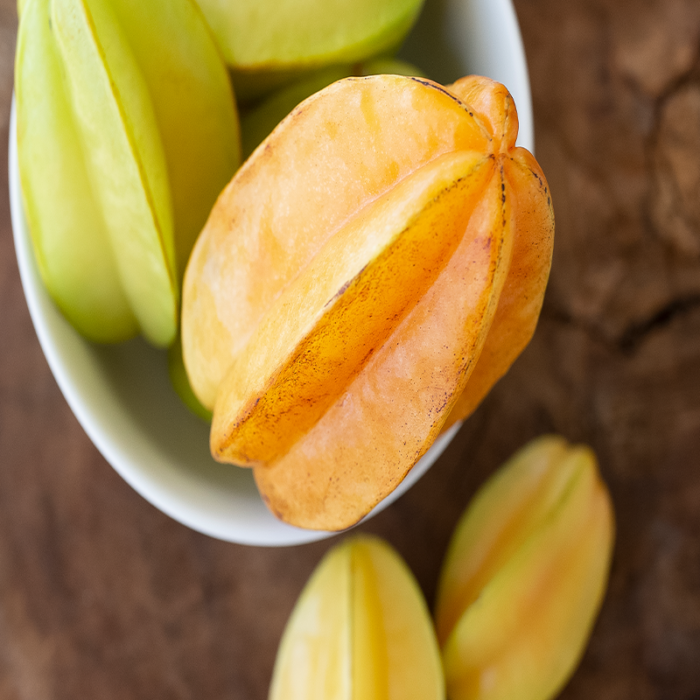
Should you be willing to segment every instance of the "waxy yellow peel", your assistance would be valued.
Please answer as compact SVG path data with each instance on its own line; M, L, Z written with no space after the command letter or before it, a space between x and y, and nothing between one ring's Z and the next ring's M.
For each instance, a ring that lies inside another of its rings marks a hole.
M233 2L218 0L198 0L203 12L232 71L238 96L247 102L292 81L297 80L322 67L358 63L376 56L383 56L395 52L417 18L422 5L422 0L278 0L237 0Z
M436 609L436 623L442 649L448 693L451 700L498 700L516 697L520 700L548 700L561 690L581 658L606 588L614 535L613 511L608 492L600 477L594 453L587 447L569 445L560 437L540 437L518 453L481 489L461 520L452 539L440 579Z
M195 0L33 0L22 5L15 73L16 77L19 170L29 229L43 281L60 310L81 334L97 342L120 342L140 332L156 346L171 345L178 326L179 284L189 253L215 199L238 165L240 148L236 108L228 74Z
M350 539L332 549L319 565L299 598L280 643L268 700L444 700L444 683L438 649L431 621L420 590L406 565L391 547L377 538L363 536Z

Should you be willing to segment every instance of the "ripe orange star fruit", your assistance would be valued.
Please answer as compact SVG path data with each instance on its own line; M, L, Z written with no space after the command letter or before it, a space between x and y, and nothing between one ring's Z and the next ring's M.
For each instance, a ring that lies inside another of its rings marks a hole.
M481 77L467 77L446 88L424 78L385 75L341 80L303 102L263 142L222 193L196 245L184 279L182 331L184 360L193 389L203 406L213 409L211 448L216 460L254 468L257 486L271 510L283 520L305 528L339 530L356 523L397 486L445 427L468 416L528 343L537 322L551 262L554 225L549 189L540 167L528 151L515 146L518 124L513 98L502 85Z

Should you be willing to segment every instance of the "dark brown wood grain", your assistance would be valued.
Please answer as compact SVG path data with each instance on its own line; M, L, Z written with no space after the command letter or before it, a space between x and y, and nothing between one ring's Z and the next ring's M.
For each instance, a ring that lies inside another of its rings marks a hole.
M551 186L558 223L554 266L539 330L527 351L464 427L437 465L404 497L361 529L383 535L403 554L432 603L439 566L453 526L469 498L488 473L530 438L550 430L594 446L616 507L618 535L610 587L585 658L561 697L571 700L700 700L700 2L691 0L516 0L530 66L535 113L537 155ZM216 541L188 530L160 513L129 488L95 450L62 398L39 348L22 294L11 235L6 169L0 168L0 700L265 699L279 635L306 578L333 541L288 549L249 548ZM5 164L17 15L13 0L0 0L0 162Z

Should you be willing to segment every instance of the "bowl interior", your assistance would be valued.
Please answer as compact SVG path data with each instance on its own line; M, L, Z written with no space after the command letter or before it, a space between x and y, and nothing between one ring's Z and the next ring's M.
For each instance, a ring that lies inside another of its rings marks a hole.
M95 346L82 339L58 312L42 285L31 247L21 197L17 165L14 103L10 136L10 197L15 246L25 295L38 338L54 376L76 417L104 457L137 492L165 513L193 529L221 539L244 544L277 546L310 542L333 534L299 529L279 522L267 509L258 495L251 471L217 464L208 452L208 426L182 405L169 382L165 352L153 349L140 339L116 346ZM520 122L519 144L532 150L532 114L526 64L515 13L509 0L427 0L422 16L400 54L422 68L428 76L446 84L472 72L489 76L507 85L518 106ZM420 478L445 448L459 426L440 437L397 489L374 509L368 518L396 499Z

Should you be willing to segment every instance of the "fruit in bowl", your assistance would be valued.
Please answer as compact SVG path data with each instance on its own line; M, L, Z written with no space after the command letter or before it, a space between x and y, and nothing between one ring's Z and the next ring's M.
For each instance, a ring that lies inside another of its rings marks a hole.
M187 525L212 536L248 544L292 544L328 536L325 532L300 530L275 520L260 499L251 471L217 466L208 453L206 424L193 416L179 403L169 380L165 355L137 338L112 346L95 345L78 335L56 308L43 285L30 240L30 230L22 202L15 137L16 111L13 118L10 155L12 217L18 261L29 309L47 360L66 399L91 439L117 471L144 497L168 514ZM430 75L446 83L473 70L498 78L507 85L519 104L522 145L531 146L531 112L526 69L515 16L508 0L484 3L480 0L452 0L438 5L429 3L402 52L402 56L427 70ZM415 483L445 447L455 429L442 434L400 485L371 512L379 511ZM24 3L23 14L30 11L33 0Z
M23 5L16 60L17 126L20 174L27 218L43 280L60 309L84 337L101 342L120 342L141 332L154 344L165 347L173 343L178 327L180 277L196 237L218 192L235 171L239 158L236 108L225 67L193 0L163 0L145 3L128 0L29 0Z
M257 0L239 0L232 2L217 0L197 0L215 35L226 61L231 67L237 95L245 101L258 97L263 93L319 68L330 65L359 63L369 58L395 51L413 25L422 7L423 0L324 0L299 0L268 2Z
M284 521L303 527L338 531L354 524L395 489L445 426L467 417L525 347L535 329L551 263L554 223L547 180L529 151L515 146L518 121L513 99L500 83L473 75L445 88L423 78L382 75L338 81L299 105L256 150L220 196L189 260L183 292L182 337L184 358L193 389L204 406L213 410L211 450L218 460L252 468L266 504Z

